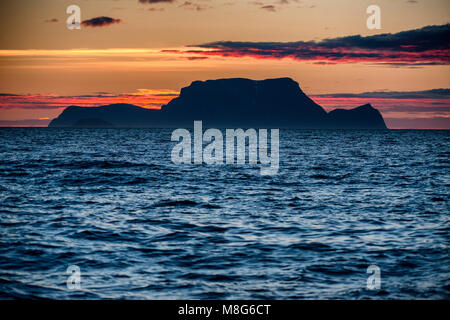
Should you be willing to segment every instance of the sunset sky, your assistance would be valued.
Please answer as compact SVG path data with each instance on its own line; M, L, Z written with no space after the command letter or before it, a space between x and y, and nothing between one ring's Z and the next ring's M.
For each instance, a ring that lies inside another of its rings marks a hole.
M450 128L450 1L446 0L238 0L69 0L1 0L0 8L0 126L45 126L68 105L94 106L120 102L130 103L149 108L156 108L176 97L180 89L196 80L238 77L257 79L290 77L299 83L303 91L327 110L353 107L369 103L381 111L389 128ZM81 30L68 30L66 8L73 4L81 8ZM374 4L381 8L381 29L369 30L366 25L368 6Z

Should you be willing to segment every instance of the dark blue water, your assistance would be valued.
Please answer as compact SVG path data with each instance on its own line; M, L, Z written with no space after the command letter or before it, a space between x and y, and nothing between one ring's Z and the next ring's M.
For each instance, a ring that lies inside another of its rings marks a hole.
M261 176L258 165L174 165L171 161L171 130L131 129L27 129L0 129L0 298L172 299L176 298L201 299L342 299L392 299L405 298L448 299L450 295L449 225L450 135L448 131L280 131L280 170L277 176ZM381 290L366 289L368 265L377 265L381 270ZM71 265L79 266L81 273L81 290L68 290L66 268Z

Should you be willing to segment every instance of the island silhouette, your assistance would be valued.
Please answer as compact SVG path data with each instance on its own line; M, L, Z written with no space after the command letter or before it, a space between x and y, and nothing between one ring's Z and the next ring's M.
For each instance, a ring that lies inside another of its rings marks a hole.
M289 78L283 78L260 80L255 80L240 78L231 78L202 81L194 81L187 87L182 88L180 95L158 109L148 109L130 104L114 104L97 107L89 107L69 106L56 118L50 122L49 127L78 127L101 128L115 127L124 128L163 128L192 127L195 120L202 120L204 127L229 128L239 127L325 129L387 129L383 118L379 111L368 104L350 110L336 109L327 113L323 108L308 97L301 89L298 83Z

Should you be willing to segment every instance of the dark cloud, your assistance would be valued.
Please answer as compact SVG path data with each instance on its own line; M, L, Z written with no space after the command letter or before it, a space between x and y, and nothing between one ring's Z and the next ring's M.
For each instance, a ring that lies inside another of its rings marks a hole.
M271 12L275 12L282 8L282 7L286 7L289 5L294 5L298 8L303 8L308 7L307 5L303 4L300 3L303 1L297 0L273 0L269 2L271 3L264 1L265 2L259 1L253 1L249 3L256 6L260 9L265 10ZM315 7L313 4L312 6L308 6L311 8Z
M275 12L276 10L275 6L273 5L264 5L266 6L262 6L261 9L272 12Z
M139 3L147 4L164 3L172 3L176 1L174 0L139 0Z
M429 113L435 114L448 115L450 112L450 105L447 105L441 106L427 105L419 106L406 106L402 105L398 106L394 105L388 106L383 106L379 107L380 111L385 113L390 112L399 112L406 113L410 115Z
M377 65L383 65L395 68L401 68L405 67L410 68L420 68L426 66L435 66L444 64L441 62L412 62L414 63L408 62L405 63L401 62L387 62L385 63L377 63Z
M109 25L121 23L123 21L120 19L115 19L110 17L102 16L100 17L96 17L88 20L84 20L82 23L83 26L88 27L102 27L109 26Z
M290 58L302 61L321 61L331 63L355 63L359 62L388 63L395 66L410 65L427 65L432 64L441 65L450 64L450 24L436 26L427 26L420 29L410 30L397 33L389 33L363 37L365 36L358 35L327 39L321 41L275 42L243 42L223 41L189 46L215 50L192 50L188 53L197 53L207 55L215 55L237 57L247 57L275 59Z
M433 90L419 91L408 91L404 92L390 91L384 91L368 92L356 94L348 93L343 93L327 94L317 95L315 96L322 97L347 98L359 98L392 99L450 99L450 89L431 89Z
M177 7L180 7L191 10L202 11L207 9L211 9L213 7L203 4L206 2L210 0L203 0L203 1L199 3L198 1L190 1L188 0L183 2ZM176 0L139 0L139 3L146 4L171 4L176 2ZM163 9L151 8L150 11L163 11Z
M180 7L181 7L192 10L201 11L208 9L211 9L212 7L204 5L202 5L195 3L191 1L185 1L184 3L179 6Z
M203 60L208 59L208 57L198 56L190 56L188 57L184 57L184 59L192 61L199 60Z

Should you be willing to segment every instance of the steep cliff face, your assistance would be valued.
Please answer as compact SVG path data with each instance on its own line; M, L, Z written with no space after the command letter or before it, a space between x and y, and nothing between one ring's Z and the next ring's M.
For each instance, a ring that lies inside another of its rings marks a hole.
M203 120L206 125L222 127L223 126L236 126L251 127L258 126L281 127L314 127L322 125L326 120L326 112L302 92L298 84L290 78L272 79L259 81L239 79L225 79L193 82L190 86L182 89L179 97L171 101L167 106L163 107L163 111L168 114L170 119L179 123L196 120Z
M77 124L89 122L85 119L95 119L98 127L103 121L110 126L119 127L185 127L192 126L194 120L202 120L205 127L225 127L234 128L238 127L293 128L330 128L385 129L385 123L380 113L368 104L351 110L335 110L327 114L324 109L309 98L300 88L298 83L288 78L270 79L259 81L239 78L202 81L196 81L181 90L180 95L158 110L150 110L127 104L116 104L99 107L84 108L73 106L66 108L61 115L50 123L49 127L71 127Z

